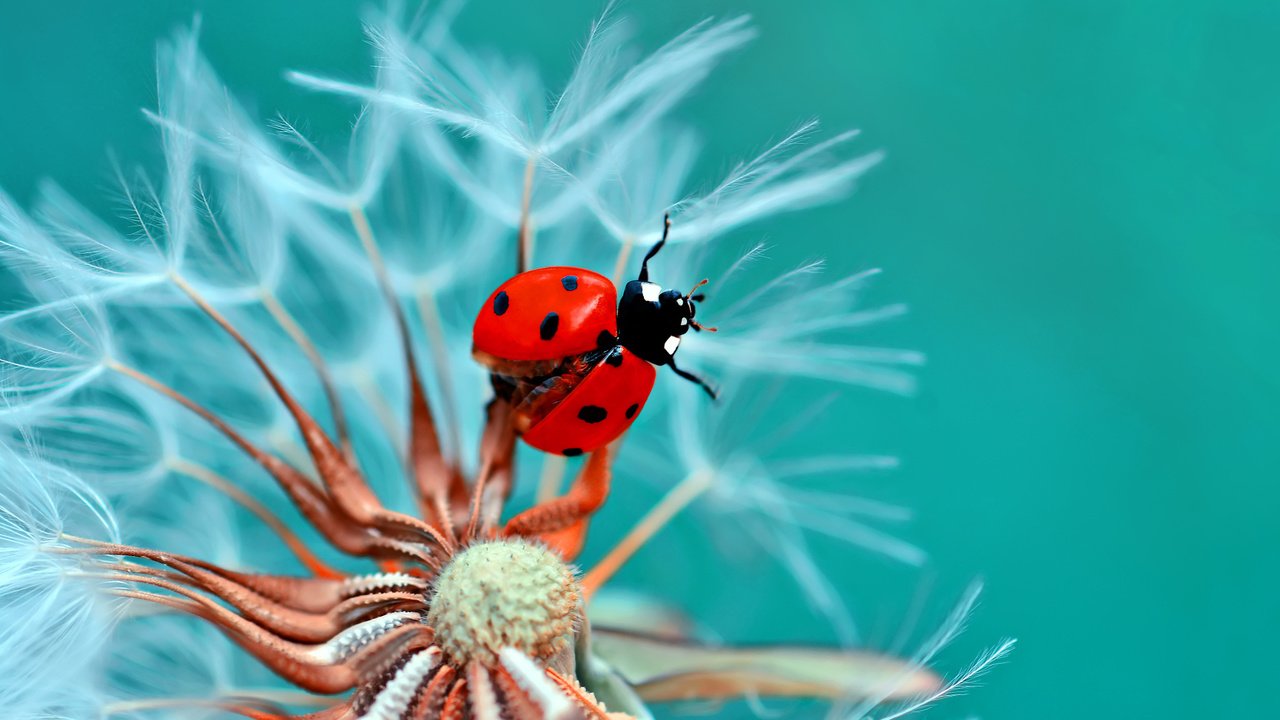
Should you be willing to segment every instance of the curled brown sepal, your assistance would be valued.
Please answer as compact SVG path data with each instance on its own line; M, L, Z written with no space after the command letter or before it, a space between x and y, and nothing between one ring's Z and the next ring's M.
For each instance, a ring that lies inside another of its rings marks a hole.
M944 681L937 675L908 661L870 652L798 646L717 647L689 641L593 627L591 641L592 653L621 675L643 700L653 702L688 700L724 700L745 697L799 697L851 701L869 699L894 700L910 698L938 690Z
M504 528L503 534L509 536L536 537L559 552L567 561L576 558L584 543L589 519L603 504L608 497L611 475L612 446L607 446L592 452L568 491L564 495L541 503L513 517Z

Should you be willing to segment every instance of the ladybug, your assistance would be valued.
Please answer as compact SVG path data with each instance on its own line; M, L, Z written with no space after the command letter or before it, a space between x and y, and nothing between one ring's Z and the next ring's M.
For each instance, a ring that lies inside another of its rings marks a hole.
M648 262L665 246L671 223L667 217L662 238L644 256L637 279L628 281L618 302L616 288L608 278L586 269L566 266L545 267L517 274L494 290L478 314L473 329L473 358L489 369L496 394L512 404L517 431L529 445L544 451L572 457L600 448L623 434L643 408L655 383L658 365L670 367L676 374L702 387L714 400L716 392L702 379L677 367L674 357L688 329L716 331L695 321L696 303L706 299L695 292L708 281L701 281L688 293L682 294L649 281Z

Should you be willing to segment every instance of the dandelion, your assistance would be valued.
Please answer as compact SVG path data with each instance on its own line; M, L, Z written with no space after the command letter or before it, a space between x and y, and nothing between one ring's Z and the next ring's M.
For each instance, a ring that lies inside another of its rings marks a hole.
M710 242L757 220L845 196L880 156L851 153L852 131L821 140L808 122L703 192L689 183L698 141L670 115L723 58L755 35L747 18L703 22L646 55L631 51L624 21L606 17L592 27L573 75L551 104L533 69L468 50L451 35L451 7L404 23L391 12L368 19L376 72L367 83L293 72L294 82L361 103L342 162L282 118L263 131L238 104L197 50L198 28L179 33L160 48L157 125L166 160L161 178L120 168L122 224L100 218L50 183L27 210L0 193L0 258L18 281L0 323L0 687L12 717L478 718L651 717L648 704L780 697L825 699L841 717L898 717L946 695L1006 655L1012 643L999 645L949 682L930 669L936 653L957 635L977 598L973 590L923 648L907 657L861 649L843 595L808 550L813 537L835 538L914 566L924 552L883 529L906 511L831 488L849 473L893 466L892 458L846 454L796 455L779 449L810 416L759 422L769 397L748 390L805 378L909 393L916 352L854 344L857 332L904 310L858 306L874 271L826 280L815 262L755 283L744 279L767 252L759 246L716 276L720 337L688 344L687 357L718 383L722 402L712 406L683 383L663 383L629 436L572 461L521 447L513 408L470 356L472 323L481 302L504 278L534 265L561 261L620 278L672 216L666 268L708 267ZM843 647L728 646L710 642L683 613L616 591L617 573L686 507L716 536L749 541L793 574L801 599L831 622ZM595 562L576 567L617 477L660 490L662 499Z

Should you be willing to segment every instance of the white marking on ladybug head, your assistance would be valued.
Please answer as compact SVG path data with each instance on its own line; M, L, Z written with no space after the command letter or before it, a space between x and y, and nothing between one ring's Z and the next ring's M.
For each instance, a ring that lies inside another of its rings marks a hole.
M676 302L677 306L683 306L685 301L683 297L677 297Z
M688 324L687 318L681 317L680 320L680 326L684 326Z
M643 299L648 302L657 302L661 291L661 287L655 283L642 282L641 285Z
M664 344L664 350L669 355L674 355L680 344L682 338L675 336L670 336Z

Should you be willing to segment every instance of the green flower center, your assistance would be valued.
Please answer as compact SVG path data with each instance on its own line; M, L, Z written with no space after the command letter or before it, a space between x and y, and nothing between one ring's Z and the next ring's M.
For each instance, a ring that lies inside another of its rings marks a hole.
M505 539L473 545L455 556L444 568L436 580L427 620L434 629L437 643L458 666L475 659L490 667L496 666L498 652L505 647L517 649L534 659L546 662L572 650L574 632L580 619L581 590L572 570L556 553L541 546L519 539Z

